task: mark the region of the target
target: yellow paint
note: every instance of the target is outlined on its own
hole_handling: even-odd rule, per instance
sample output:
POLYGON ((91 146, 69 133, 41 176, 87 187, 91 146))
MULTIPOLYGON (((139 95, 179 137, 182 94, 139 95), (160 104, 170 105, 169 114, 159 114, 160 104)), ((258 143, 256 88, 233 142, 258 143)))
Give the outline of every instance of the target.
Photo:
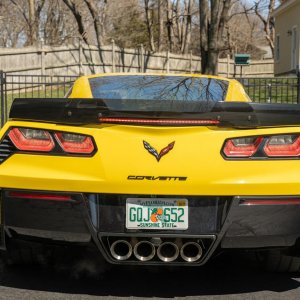
MULTIPOLYGON (((21 154, 15 154, 0 165, 0 187, 9 188, 81 192, 168 195, 300 195, 299 177, 300 160, 265 160, 233 161, 225 160, 220 153, 225 139, 244 136, 291 133, 300 132, 300 127, 266 128, 247 130, 201 126, 197 127, 169 127, 114 125, 69 126, 37 122, 27 122, 10 120, 0 132, 0 140, 10 127, 19 126, 80 133, 93 136, 98 148, 97 153, 92 157, 81 157, 21 154), (158 151, 175 141, 174 148, 158 162, 143 146, 143 139, 158 151), (187 181, 171 180, 128 180, 128 176, 154 176, 187 177, 187 181)), ((88 84, 88 77, 82 77, 75 82, 71 97, 92 97, 88 84)), ((239 83, 229 80, 229 89, 226 100, 231 101, 241 100, 249 101, 239 83)), ((191 75, 197 77, 202 75, 191 75)))

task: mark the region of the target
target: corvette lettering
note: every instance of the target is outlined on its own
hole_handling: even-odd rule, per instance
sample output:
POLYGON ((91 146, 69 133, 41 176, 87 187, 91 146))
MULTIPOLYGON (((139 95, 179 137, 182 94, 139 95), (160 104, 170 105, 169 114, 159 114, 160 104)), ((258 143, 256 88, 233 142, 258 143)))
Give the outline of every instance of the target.
POLYGON ((154 180, 163 181, 186 181, 187 179, 187 177, 179 176, 142 176, 130 175, 126 178, 129 180, 145 180, 156 181, 154 180))

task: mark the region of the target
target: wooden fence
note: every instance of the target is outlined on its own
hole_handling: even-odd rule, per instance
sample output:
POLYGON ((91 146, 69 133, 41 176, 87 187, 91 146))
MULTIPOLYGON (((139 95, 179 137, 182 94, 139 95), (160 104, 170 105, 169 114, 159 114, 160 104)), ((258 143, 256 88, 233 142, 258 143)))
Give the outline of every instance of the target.
MULTIPOLYGON (((201 61, 200 57, 190 54, 186 55, 179 55, 168 52, 157 53, 153 53, 144 50, 143 45, 137 49, 125 49, 117 47, 113 41, 112 45, 104 46, 99 50, 96 46, 79 45, 78 47, 72 46, 51 47, 47 46, 13 49, 0 48, 0 70, 10 74, 53 75, 76 75, 107 72, 162 72, 185 73, 201 73, 201 61)), ((274 65, 273 60, 252 60, 250 66, 243 67, 242 74, 239 66, 237 68, 237 77, 270 77, 274 76, 274 65)), ((228 57, 219 60, 219 75, 227 77, 234 77, 234 62, 228 57)))

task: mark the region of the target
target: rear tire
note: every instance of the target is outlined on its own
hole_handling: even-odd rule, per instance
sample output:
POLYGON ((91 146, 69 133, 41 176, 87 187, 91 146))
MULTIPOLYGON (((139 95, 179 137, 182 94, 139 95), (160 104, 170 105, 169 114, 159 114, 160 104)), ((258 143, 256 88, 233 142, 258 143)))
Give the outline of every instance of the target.
POLYGON ((270 251, 260 252, 257 256, 259 261, 262 265, 267 271, 276 272, 299 272, 300 270, 300 257, 291 255, 287 251, 279 250, 268 250, 270 251))

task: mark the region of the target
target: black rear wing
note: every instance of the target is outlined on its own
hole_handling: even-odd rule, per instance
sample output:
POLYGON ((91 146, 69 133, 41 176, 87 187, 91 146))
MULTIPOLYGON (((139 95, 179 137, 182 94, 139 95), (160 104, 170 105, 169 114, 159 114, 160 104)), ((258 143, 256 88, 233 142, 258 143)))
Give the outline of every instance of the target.
POLYGON ((287 126, 300 125, 300 104, 264 104, 248 102, 181 101, 161 100, 131 100, 81 99, 59 98, 43 99, 37 98, 22 98, 14 100, 10 112, 9 118, 15 120, 35 121, 75 125, 107 123, 152 124, 168 126, 169 125, 209 125, 211 124, 223 127, 248 128, 266 127, 287 126))

